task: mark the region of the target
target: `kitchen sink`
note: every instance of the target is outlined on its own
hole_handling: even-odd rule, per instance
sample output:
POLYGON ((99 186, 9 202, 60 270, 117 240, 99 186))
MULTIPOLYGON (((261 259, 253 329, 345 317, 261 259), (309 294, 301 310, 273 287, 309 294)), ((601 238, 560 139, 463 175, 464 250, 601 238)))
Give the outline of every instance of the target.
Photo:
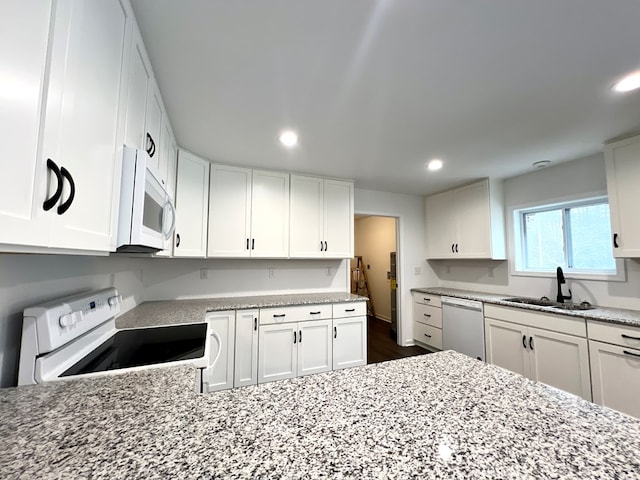
POLYGON ((573 311, 578 310, 590 310, 596 308, 588 302, 583 302, 579 304, 571 303, 563 303, 555 302, 545 298, 538 299, 527 297, 515 297, 513 298, 505 298, 501 301, 516 303, 539 306, 544 307, 548 307, 556 309, 573 311))

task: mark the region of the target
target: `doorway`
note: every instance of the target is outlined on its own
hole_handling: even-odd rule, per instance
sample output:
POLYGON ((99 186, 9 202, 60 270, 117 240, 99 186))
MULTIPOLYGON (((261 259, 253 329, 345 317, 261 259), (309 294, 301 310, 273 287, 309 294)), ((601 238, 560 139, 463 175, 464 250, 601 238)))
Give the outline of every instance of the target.
POLYGON ((351 261, 351 292, 371 298, 367 304, 368 330, 367 328, 368 364, 425 353, 427 352, 419 347, 403 347, 398 344, 398 295, 396 275, 396 259, 400 258, 398 235, 398 218, 390 216, 356 214, 354 221, 355 258, 351 261))

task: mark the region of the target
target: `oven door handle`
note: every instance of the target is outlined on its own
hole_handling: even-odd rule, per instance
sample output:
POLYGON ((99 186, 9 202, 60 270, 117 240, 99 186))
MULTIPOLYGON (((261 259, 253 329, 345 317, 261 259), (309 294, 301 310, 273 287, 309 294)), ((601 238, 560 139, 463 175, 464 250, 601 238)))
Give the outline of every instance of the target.
POLYGON ((220 337, 216 331, 212 329, 209 336, 214 337, 218 344, 218 350, 215 358, 212 362, 211 361, 207 367, 207 368, 211 368, 215 366, 221 354, 222 348, 222 342, 220 337))
POLYGON ((168 200, 166 205, 164 206, 169 206, 171 210, 171 220, 172 218, 171 226, 165 233, 165 240, 169 240, 175 228, 176 220, 176 213, 175 208, 171 200, 168 200))

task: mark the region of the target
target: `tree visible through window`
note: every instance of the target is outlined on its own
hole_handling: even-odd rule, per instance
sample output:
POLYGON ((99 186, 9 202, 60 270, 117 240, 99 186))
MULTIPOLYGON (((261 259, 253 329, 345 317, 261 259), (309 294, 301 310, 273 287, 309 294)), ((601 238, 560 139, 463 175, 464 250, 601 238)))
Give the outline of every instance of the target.
POLYGON ((588 202, 578 202, 561 206, 541 207, 519 211, 522 237, 522 254, 520 260, 520 268, 532 271, 554 271, 558 265, 569 270, 598 273, 610 273, 616 271, 616 264, 612 254, 609 206, 606 200, 599 199, 588 202))

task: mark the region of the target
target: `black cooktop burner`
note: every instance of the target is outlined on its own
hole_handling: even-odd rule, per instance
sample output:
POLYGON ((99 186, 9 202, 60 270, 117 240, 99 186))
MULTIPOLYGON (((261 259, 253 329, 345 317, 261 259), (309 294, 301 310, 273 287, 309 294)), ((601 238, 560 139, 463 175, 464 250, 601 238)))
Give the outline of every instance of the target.
POLYGON ((127 330, 119 331, 60 376, 69 376, 111 370, 157 364, 198 358, 204 356, 207 325, 203 323, 127 330))

